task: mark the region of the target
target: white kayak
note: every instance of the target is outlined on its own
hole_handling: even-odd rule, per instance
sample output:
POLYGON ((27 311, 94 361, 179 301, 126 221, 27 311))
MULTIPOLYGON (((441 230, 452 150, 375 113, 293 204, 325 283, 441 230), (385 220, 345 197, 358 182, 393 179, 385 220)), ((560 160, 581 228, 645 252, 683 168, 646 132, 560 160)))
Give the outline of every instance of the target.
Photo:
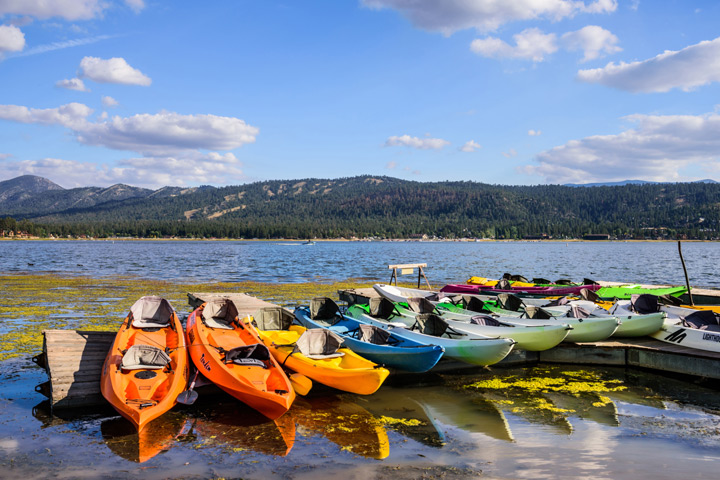
POLYGON ((445 350, 443 358, 452 358, 467 363, 478 365, 492 365, 504 359, 512 350, 516 342, 505 338, 494 338, 466 332, 456 332, 451 327, 439 336, 431 335, 412 330, 403 323, 384 321, 380 318, 376 318, 369 315, 368 307, 364 305, 354 305, 347 309, 346 315, 356 319, 381 328, 392 331, 393 334, 424 343, 429 343, 442 346, 445 350))
MULTIPOLYGON (((707 351, 720 353, 720 325, 717 324, 703 325, 699 322, 693 321, 692 315, 696 315, 700 312, 706 312, 712 316, 713 312, 709 310, 699 310, 688 308, 673 306, 660 306, 660 310, 666 313, 667 317, 664 322, 660 330, 650 335, 652 337, 665 342, 686 347, 707 351)), ((714 321, 718 322, 718 317, 714 316, 714 321)))

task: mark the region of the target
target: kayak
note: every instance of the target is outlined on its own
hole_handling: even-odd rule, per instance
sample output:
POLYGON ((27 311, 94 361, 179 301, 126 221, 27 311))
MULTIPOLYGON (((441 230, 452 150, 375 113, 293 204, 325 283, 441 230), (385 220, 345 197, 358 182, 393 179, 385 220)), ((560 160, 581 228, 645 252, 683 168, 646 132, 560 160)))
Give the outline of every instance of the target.
POLYGON ((303 345, 305 338, 301 339, 306 332, 307 328, 297 325, 292 325, 285 321, 265 321, 264 309, 260 309, 250 319, 257 324, 260 337, 274 358, 282 365, 315 381, 336 389, 362 395, 368 395, 374 393, 382 384, 389 374, 388 370, 346 348, 337 348, 333 354, 315 355, 307 351, 307 355, 300 350, 297 344, 303 345))
POLYGON ((189 373, 189 365, 185 339, 179 318, 168 301, 158 296, 144 296, 134 303, 116 335, 114 342, 105 359, 101 375, 101 393, 119 413, 133 424, 139 433, 148 423, 170 410, 177 402, 178 395, 186 389, 189 373))
POLYGON ((456 284, 447 284, 439 292, 454 294, 472 294, 487 293, 491 294, 506 293, 552 296, 578 295, 583 288, 591 291, 595 291, 599 289, 601 285, 550 286, 512 287, 508 289, 497 288, 497 286, 491 287, 480 285, 456 284))
POLYGON ((453 329, 439 316, 429 314, 419 315, 413 328, 408 328, 404 323, 392 321, 394 317, 386 317, 380 312, 371 312, 378 317, 371 316, 370 305, 361 305, 357 304, 350 307, 347 312, 348 316, 390 331, 395 334, 413 340, 424 343, 434 343, 445 348, 444 357, 450 358, 475 365, 492 365, 504 359, 512 350, 516 342, 512 340, 503 338, 493 338, 467 332, 459 332, 453 329))
POLYGON ((668 314, 661 329, 649 336, 665 342, 705 351, 720 352, 720 315, 710 310, 702 310, 673 306, 659 306, 660 310, 668 314))
POLYGON ((252 324, 240 321, 234 303, 228 299, 219 298, 203 304, 191 313, 187 320, 186 329, 188 340, 190 357, 200 372, 220 388, 247 405, 273 420, 284 414, 291 406, 295 398, 295 392, 290 381, 278 363, 270 354, 252 324))
POLYGON ((658 296, 662 296, 667 295, 677 297, 687 293, 687 288, 682 286, 668 287, 643 287, 640 285, 622 285, 620 286, 613 286, 603 287, 597 290, 596 294, 603 299, 620 299, 629 300, 632 295, 645 294, 650 294, 658 296))
POLYGON ((412 326, 416 320, 416 315, 424 313, 437 313, 445 319, 449 326, 456 330, 493 337, 508 338, 518 343, 515 348, 530 351, 540 351, 547 350, 556 346, 562 342, 572 328, 565 324, 545 325, 524 325, 486 315, 476 313, 472 315, 456 314, 451 304, 440 304, 436 306, 425 299, 410 298, 407 303, 394 304, 401 315, 395 318, 408 326, 412 326))
MULTIPOLYGON (((338 334, 343 339, 346 346, 356 353, 376 363, 389 367, 416 373, 426 372, 435 366, 444 353, 444 348, 435 344, 424 343, 396 335, 392 332, 350 317, 340 315, 338 310, 322 317, 311 316, 311 308, 305 307, 297 307, 294 312, 296 320, 303 326, 307 328, 326 328, 338 334)), ((330 302, 335 303, 328 299, 322 299, 330 302)))

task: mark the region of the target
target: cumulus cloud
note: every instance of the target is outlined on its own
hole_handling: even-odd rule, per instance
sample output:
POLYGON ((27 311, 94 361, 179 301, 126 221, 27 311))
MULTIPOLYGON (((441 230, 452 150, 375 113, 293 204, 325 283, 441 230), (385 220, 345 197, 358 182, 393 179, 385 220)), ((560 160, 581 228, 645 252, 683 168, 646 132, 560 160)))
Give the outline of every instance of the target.
POLYGON ((616 53, 623 50, 618 45, 619 39, 609 31, 594 25, 588 25, 577 31, 565 33, 561 38, 561 42, 566 49, 571 51, 580 50, 584 52, 583 62, 595 59, 601 56, 616 53))
POLYGON ((85 92, 89 91, 85 86, 83 81, 77 77, 72 79, 66 79, 58 81, 55 85, 58 87, 67 89, 72 90, 85 92))
POLYGON ((463 152, 473 152, 478 149, 482 148, 482 146, 473 140, 470 140, 458 149, 463 152))
POLYGON ((115 107, 119 105, 118 101, 113 98, 114 97, 107 96, 103 96, 101 100, 103 105, 104 106, 110 108, 115 107))
POLYGON ((0 59, 2 59, 5 52, 17 52, 22 51, 25 46, 25 38, 23 32, 17 27, 13 25, 0 25, 0 59))
POLYGON ((634 179, 653 181, 676 181, 695 180, 682 176, 681 169, 692 166, 711 172, 715 170, 720 156, 720 115, 714 113, 698 116, 686 115, 682 116, 632 115, 624 118, 638 126, 615 135, 592 136, 570 142, 539 154, 535 158, 536 165, 523 166, 521 171, 528 174, 542 176, 550 183, 580 183, 634 179))
POLYGON ((58 17, 71 21, 78 20, 87 20, 99 17, 108 5, 107 1, 99 0, 54 0, 50 1, 44 0, 4 0, 0 2, 0 16, 7 15, 26 15, 42 19, 58 17))
POLYGON ((539 130, 535 130, 532 129, 528 130, 528 135, 531 136, 540 136, 542 132, 539 130))
POLYGON ((629 63, 622 62, 618 64, 612 62, 602 68, 583 70, 578 71, 577 79, 590 83, 597 83, 607 86, 635 93, 643 93, 666 92, 674 88, 678 88, 687 91, 701 86, 720 81, 720 37, 713 40, 701 42, 678 51, 667 51, 650 59, 629 63))
POLYGON ((426 137, 424 138, 413 137, 407 134, 400 136, 390 136, 385 143, 385 146, 404 146, 413 148, 426 150, 427 149, 440 149, 450 144, 451 143, 443 139, 426 137))
POLYGON ((48 178, 68 188, 91 185, 98 186, 107 186, 119 183, 124 183, 149 188, 157 188, 168 185, 185 186, 207 184, 225 184, 242 181, 245 177, 241 169, 242 163, 231 153, 222 154, 215 152, 204 153, 188 152, 180 156, 131 158, 119 161, 117 166, 53 158, 46 158, 37 160, 5 161, 2 164, 4 174, 9 178, 25 175, 36 175, 48 178))
POLYGON ((254 141, 260 130, 237 118, 202 114, 198 115, 183 115, 171 112, 161 112, 157 114, 142 114, 126 117, 115 116, 108 120, 95 123, 86 120, 93 110, 83 104, 73 103, 56 108, 46 109, 31 109, 23 106, 11 105, 0 105, 0 119, 23 123, 36 123, 50 125, 60 125, 71 129, 77 140, 82 143, 91 145, 102 146, 113 149, 134 151, 147 156, 173 155, 183 151, 206 150, 231 150, 254 141))
POLYGON ((125 2, 135 13, 139 13, 141 11, 145 8, 145 4, 144 0, 125 0, 125 2))
POLYGON ((502 155, 507 158, 511 158, 517 156, 517 152, 516 150, 511 148, 508 152, 502 152, 502 155))
POLYGON ((151 79, 138 70, 130 66, 124 58, 117 58, 103 59, 95 57, 85 57, 81 60, 80 67, 80 76, 101 83, 110 83, 132 85, 148 86, 152 83, 151 79))
POLYGON ((497 38, 491 37, 474 40, 471 44, 471 50, 481 56, 492 58, 503 58, 526 59, 539 62, 544 60, 545 55, 549 55, 557 51, 556 38, 555 34, 545 34, 540 30, 536 28, 530 28, 512 36, 515 41, 515 47, 497 38))
POLYGON ((547 19, 556 21, 582 13, 610 13, 617 9, 617 0, 599 0, 588 2, 573 0, 445 0, 361 0, 364 6, 375 9, 394 9, 418 27, 430 31, 436 31, 449 35, 457 31, 472 28, 482 32, 494 31, 503 24, 519 21, 525 21, 537 19, 547 19))

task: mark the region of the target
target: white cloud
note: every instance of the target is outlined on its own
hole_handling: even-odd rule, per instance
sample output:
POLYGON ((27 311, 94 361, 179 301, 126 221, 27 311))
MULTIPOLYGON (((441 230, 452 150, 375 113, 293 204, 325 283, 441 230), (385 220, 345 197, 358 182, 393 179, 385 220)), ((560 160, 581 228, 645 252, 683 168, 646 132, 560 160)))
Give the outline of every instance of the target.
POLYGON ((386 165, 385 168, 391 170, 396 168, 397 167, 397 163, 393 161, 389 161, 386 165))
POLYGON ((0 105, 0 119, 3 119, 20 123, 36 123, 50 125, 59 125, 74 129, 84 127, 86 117, 92 113, 92 109, 83 104, 77 103, 70 103, 57 108, 43 109, 37 109, 14 105, 0 105))
POLYGON ((86 120, 93 110, 80 103, 72 103, 57 108, 49 109, 30 109, 24 106, 8 105, 0 105, 0 119, 24 123, 37 123, 51 125, 60 125, 71 129, 79 142, 113 149, 134 151, 147 156, 173 155, 183 151, 206 150, 232 150, 245 144, 254 142, 259 130, 238 118, 209 115, 182 115, 171 112, 163 112, 156 114, 142 114, 124 118, 116 116, 107 121, 95 123, 86 120))
POLYGON ((107 96, 103 96, 101 100, 103 105, 104 106, 110 108, 115 107, 119 105, 118 101, 113 98, 114 97, 107 96))
POLYGON ((539 130, 535 131, 537 130, 530 129, 529 131, 528 129, 528 135, 531 136, 540 136, 542 132, 539 130))
POLYGON ((436 31, 449 35, 457 31, 472 28, 482 32, 494 31, 503 24, 512 22, 539 19, 560 20, 581 13, 607 13, 615 11, 617 7, 617 0, 597 0, 589 3, 576 0, 406 0, 361 0, 364 6, 376 9, 390 8, 398 11, 416 26, 425 30, 436 31))
POLYGON ((538 165, 528 165, 521 169, 524 173, 541 176, 551 183, 580 183, 634 179, 653 181, 675 181, 696 180, 682 176, 681 169, 692 166, 711 172, 716 169, 720 153, 720 115, 715 113, 698 116, 672 116, 632 115, 624 118, 637 124, 637 128, 624 131, 616 135, 593 136, 575 140, 541 153, 534 158, 538 165))
POLYGON ((83 81, 77 77, 72 79, 66 79, 56 82, 55 86, 71 90, 86 92, 89 91, 85 86, 83 81))
POLYGON ((42 19, 57 17, 72 21, 77 20, 87 20, 99 17, 103 11, 109 4, 103 0, 2 0, 0 3, 0 16, 7 15, 27 15, 42 19))
POLYGON ((206 184, 226 184, 243 181, 245 177, 241 169, 242 165, 232 153, 223 154, 212 152, 204 154, 197 152, 189 152, 185 155, 170 157, 146 157, 121 160, 117 166, 53 158, 7 162, 3 162, 3 173, 9 178, 28 174, 42 176, 68 188, 91 185, 96 186, 107 186, 118 183, 124 183, 149 188, 157 188, 168 185, 184 186, 206 184))
POLYGON ((552 33, 550 34, 545 34, 540 30, 536 28, 529 28, 513 36, 516 45, 512 46, 505 42, 495 37, 489 37, 482 39, 477 39, 472 42, 470 47, 472 51, 482 56, 492 58, 504 58, 527 59, 537 62, 543 61, 545 56, 554 53, 558 48, 556 44, 556 35, 552 33))
POLYGON ((139 13, 141 11, 145 8, 145 4, 144 0, 125 0, 125 2, 135 13, 139 13))
POLYGON ((629 63, 610 63, 603 68, 584 70, 578 72, 577 78, 582 81, 590 83, 597 83, 635 93, 666 92, 674 88, 679 88, 685 91, 691 90, 697 87, 720 81, 720 37, 713 40, 701 42, 678 51, 667 51, 648 60, 629 63))
POLYGON ((412 137, 408 135, 404 135, 400 136, 390 136, 385 143, 385 146, 404 146, 419 149, 440 149, 450 144, 451 143, 443 139, 435 138, 424 138, 412 137))
POLYGON ((22 57, 34 55, 62 49, 91 44, 99 41, 108 39, 114 37, 109 35, 103 35, 99 36, 58 42, 54 42, 49 44, 40 45, 31 48, 21 53, 15 54, 14 57, 22 57))
POLYGON ((469 141, 465 143, 462 147, 459 148, 460 151, 465 152, 473 152, 478 149, 482 148, 482 146, 474 141, 475 140, 469 140, 469 141))
POLYGON ((20 52, 25 46, 25 38, 23 32, 15 26, 11 25, 0 25, 0 59, 2 59, 5 52, 20 52))
POLYGON ((561 38, 562 43, 566 49, 571 51, 580 50, 584 52, 583 62, 595 59, 601 56, 618 52, 623 50, 616 44, 620 41, 615 35, 599 26, 592 25, 588 25, 577 31, 565 33, 561 38))
POLYGON ((149 86, 152 82, 151 79, 138 70, 130 66, 124 58, 117 58, 103 59, 95 57, 85 57, 81 60, 80 67, 81 76, 100 83, 111 83, 131 85, 149 86))
POLYGON ((511 158, 517 156, 517 152, 516 150, 511 148, 508 152, 501 152, 503 156, 507 158, 511 158))
POLYGON ((12 157, 14 155, 7 153, 0 153, 0 160, 4 160, 12 157))

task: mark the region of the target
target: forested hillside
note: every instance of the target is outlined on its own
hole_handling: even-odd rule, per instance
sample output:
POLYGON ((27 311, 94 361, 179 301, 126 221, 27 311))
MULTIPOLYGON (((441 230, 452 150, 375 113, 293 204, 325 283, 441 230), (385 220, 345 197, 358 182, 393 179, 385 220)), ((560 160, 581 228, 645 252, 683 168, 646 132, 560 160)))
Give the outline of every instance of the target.
POLYGON ((13 205, 0 204, 0 217, 29 220, 39 233, 58 235, 127 236, 147 237, 153 236, 255 238, 311 238, 362 237, 403 238, 423 236, 450 238, 517 238, 546 235, 556 238, 578 238, 590 233, 606 233, 618 238, 666 237, 716 238, 720 222, 720 184, 706 183, 648 184, 582 188, 553 185, 529 186, 501 186, 470 182, 419 183, 387 177, 361 176, 341 179, 310 179, 287 181, 270 181, 222 188, 204 187, 191 189, 165 188, 155 192, 126 186, 114 186, 95 193, 89 205, 76 200, 86 195, 87 189, 54 190, 33 196, 13 205), (123 195, 106 195, 121 187, 123 195))

